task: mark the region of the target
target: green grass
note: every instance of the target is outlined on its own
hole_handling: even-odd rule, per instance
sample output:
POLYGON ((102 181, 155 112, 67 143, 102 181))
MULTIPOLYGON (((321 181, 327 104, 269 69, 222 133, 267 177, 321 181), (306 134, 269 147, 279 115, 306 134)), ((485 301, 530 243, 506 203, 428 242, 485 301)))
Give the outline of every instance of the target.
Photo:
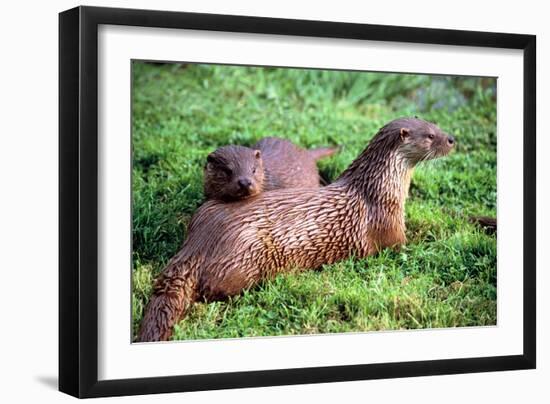
POLYGON ((376 256, 361 260, 352 258, 316 271, 280 275, 224 302, 198 303, 175 328, 174 339, 193 339, 421 328, 496 325, 496 239, 481 232, 467 221, 469 214, 496 215, 496 117, 495 80, 491 79, 414 75, 195 65, 156 65, 133 62, 133 296, 133 325, 136 332, 151 292, 152 282, 184 241, 187 223, 202 201, 202 168, 207 154, 219 146, 234 143, 248 146, 268 134, 285 137, 302 146, 341 145, 340 154, 320 162, 320 171, 333 181, 363 149, 380 126, 397 117, 415 115, 434 122, 457 138, 457 148, 451 156, 419 166, 413 176, 406 214, 408 244, 399 251, 386 250, 376 256))

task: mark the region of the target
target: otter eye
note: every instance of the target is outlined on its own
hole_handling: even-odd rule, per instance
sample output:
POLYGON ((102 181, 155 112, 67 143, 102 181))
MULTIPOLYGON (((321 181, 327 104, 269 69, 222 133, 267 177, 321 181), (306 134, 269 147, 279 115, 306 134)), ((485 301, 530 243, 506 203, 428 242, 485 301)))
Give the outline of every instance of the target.
POLYGON ((429 133, 431 134, 428 134, 428 138, 432 140, 433 140, 435 136, 433 133, 429 133))
POLYGON ((256 172, 257 167, 253 167, 252 172, 252 174, 255 174, 256 172))
POLYGON ((232 170, 229 168, 225 167, 224 166, 223 171, 227 176, 231 176, 232 174, 232 170))

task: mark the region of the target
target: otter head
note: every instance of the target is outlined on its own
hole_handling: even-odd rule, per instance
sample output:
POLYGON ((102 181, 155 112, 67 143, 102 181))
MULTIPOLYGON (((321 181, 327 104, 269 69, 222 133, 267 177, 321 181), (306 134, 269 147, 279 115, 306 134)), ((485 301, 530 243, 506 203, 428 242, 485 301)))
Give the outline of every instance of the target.
POLYGON ((400 153, 411 167, 422 161, 433 159, 447 155, 453 149, 455 142, 454 137, 445 133, 438 127, 434 124, 417 118, 403 118, 392 122, 395 132, 398 132, 400 141, 398 149, 400 153))
POLYGON ((225 201, 232 201, 244 199, 258 194, 262 191, 264 178, 264 169, 260 151, 241 146, 230 145, 222 147, 213 152, 208 155, 206 164, 204 170, 204 190, 205 196, 209 199, 217 199, 225 201))

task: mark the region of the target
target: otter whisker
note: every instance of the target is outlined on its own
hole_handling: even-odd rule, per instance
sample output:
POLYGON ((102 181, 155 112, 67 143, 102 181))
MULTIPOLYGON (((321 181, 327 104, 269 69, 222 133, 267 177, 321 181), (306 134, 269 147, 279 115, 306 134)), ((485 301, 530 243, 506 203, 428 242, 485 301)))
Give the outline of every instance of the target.
POLYGON ((433 151, 429 150, 423 154, 419 160, 419 164, 420 163, 424 162, 430 159, 431 153, 433 151))
POLYGON ((421 160, 421 162, 424 161, 426 161, 430 159, 432 155, 432 150, 428 150, 424 155, 421 160))

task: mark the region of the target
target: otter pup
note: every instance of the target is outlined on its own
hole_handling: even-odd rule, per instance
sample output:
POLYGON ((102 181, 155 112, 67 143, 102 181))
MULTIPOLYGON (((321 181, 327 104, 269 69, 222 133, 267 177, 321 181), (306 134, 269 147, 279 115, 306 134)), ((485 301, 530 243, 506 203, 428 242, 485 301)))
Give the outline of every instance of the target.
POLYGON ((293 268, 312 269, 344 259, 350 256, 366 257, 384 248, 405 243, 404 207, 414 166, 421 161, 444 156, 453 148, 454 138, 444 133, 434 124, 415 118, 401 118, 393 121, 382 127, 367 147, 333 184, 317 189, 285 189, 266 192, 254 198, 228 204, 209 200, 197 210, 190 223, 187 238, 179 252, 172 258, 155 282, 153 295, 145 311, 137 341, 156 341, 169 339, 174 324, 181 319, 192 303, 200 299, 214 300, 237 294, 260 281, 293 268))
POLYGON ((318 188, 320 179, 315 160, 334 154, 337 148, 322 148, 307 150, 298 147, 288 140, 274 137, 268 137, 260 140, 252 148, 234 145, 224 146, 208 155, 204 171, 204 193, 207 199, 216 199, 226 201, 233 201, 247 198, 258 194, 262 192, 280 188, 318 188))

